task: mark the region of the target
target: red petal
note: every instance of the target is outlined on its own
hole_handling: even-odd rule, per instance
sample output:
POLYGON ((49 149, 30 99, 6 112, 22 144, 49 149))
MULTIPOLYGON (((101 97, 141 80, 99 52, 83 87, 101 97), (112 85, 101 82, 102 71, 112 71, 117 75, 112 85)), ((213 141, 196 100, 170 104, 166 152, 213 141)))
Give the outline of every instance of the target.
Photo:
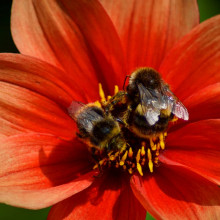
POLYGON ((216 83, 216 84, 211 85, 204 88, 194 93, 185 100, 184 103, 186 105, 189 112, 190 117, 190 121, 192 121, 208 119, 220 118, 220 110, 219 112, 220 106, 220 83, 216 83))
POLYGON ((220 16, 216 16, 202 23, 191 31, 190 33, 177 43, 175 47, 169 54, 165 59, 159 70, 162 74, 164 78, 171 86, 173 90, 180 100, 183 100, 195 92, 205 87, 220 81, 220 76, 219 72, 220 66, 220 43, 219 45, 220 37, 220 16))
POLYGON ((181 167, 173 166, 169 166, 162 164, 153 174, 153 176, 149 176, 142 178, 135 176, 131 179, 131 183, 132 189, 134 193, 144 207, 157 219, 174 219, 178 220, 187 219, 219 219, 220 217, 219 207, 220 203, 219 188, 218 186, 195 174, 181 167))
POLYGON ((59 220, 64 219, 78 219, 99 220, 103 219, 108 220, 112 219, 116 220, 133 219, 131 220, 141 219, 145 219, 146 215, 146 212, 134 196, 132 192, 128 182, 123 184, 122 185, 122 180, 117 174, 106 177, 101 177, 97 178, 93 185, 89 188, 58 204, 51 208, 48 219, 59 220))
POLYGON ((57 104, 47 98, 32 91, 6 82, 0 82, 0 114, 1 116, 0 121, 1 131, 1 135, 8 136, 16 134, 22 132, 28 132, 32 131, 44 133, 49 133, 61 137, 65 139, 72 139, 75 135, 75 122, 67 115, 66 110, 62 110, 57 104))
POLYGON ((189 169, 216 183, 220 185, 220 162, 219 164, 220 153, 219 149, 220 143, 219 130, 220 132, 220 120, 206 120, 190 124, 176 131, 169 134, 166 141, 167 142, 165 151, 160 159, 162 161, 169 164, 175 162, 181 164, 185 166, 189 169))
POLYGON ((70 142, 63 141, 59 138, 50 135, 38 134, 30 134, 26 135, 18 135, 7 139, 1 144, 0 153, 0 161, 1 165, 0 170, 0 202, 4 202, 13 205, 28 208, 37 209, 49 206, 62 200, 88 187, 92 182, 94 173, 90 173, 84 176, 83 174, 88 170, 91 165, 88 163, 87 152, 85 146, 76 141, 70 142))
POLYGON ((17 85, 22 87, 36 92, 54 101, 63 107, 69 107, 70 103, 74 100, 85 101, 86 99, 82 94, 81 98, 79 95, 80 91, 76 84, 67 80, 63 71, 37 59, 19 54, 0 54, 0 81, 1 81, 17 85))
MULTIPOLYGON (((60 1, 54 0, 35 1, 27 0, 15 0, 13 4, 12 13, 12 31, 13 37, 17 46, 22 53, 40 58, 65 69, 68 74, 65 75, 71 80, 75 81, 84 88, 96 89, 98 81, 102 82, 106 89, 113 87, 116 82, 117 77, 119 78, 118 83, 122 84, 122 78, 118 77, 123 71, 123 64, 122 51, 119 38, 109 18, 99 3, 95 0, 89 1, 74 1, 64 0, 60 1)), ((90 99, 95 98, 91 93, 94 91, 90 91, 90 99)))
POLYGON ((188 169, 198 174, 219 185, 220 185, 220 164, 219 162, 220 154, 219 150, 210 149, 204 150, 205 149, 198 150, 192 149, 191 151, 182 149, 181 148, 179 149, 174 149, 176 150, 170 149, 166 150, 160 158, 161 162, 169 164, 173 164, 173 162, 178 163, 185 166, 188 169))
POLYGON ((126 57, 127 57, 128 73, 141 66, 149 66, 158 69, 158 68, 164 57, 167 53, 178 40, 192 29, 196 25, 199 23, 199 15, 197 3, 195 0, 180 0, 176 1, 166 0, 161 1, 147 0, 137 0, 139 1, 131 0, 127 1, 121 0, 117 0, 117 2, 109 0, 100 0, 110 16, 118 32, 121 39, 126 57))
POLYGON ((176 149, 180 147, 185 149, 190 150, 193 148, 197 149, 207 149, 212 148, 217 150, 220 145, 220 138, 219 134, 220 126, 220 119, 215 119, 211 120, 205 120, 192 123, 186 125, 181 128, 169 133, 166 139, 166 144, 168 148, 176 148, 176 149))

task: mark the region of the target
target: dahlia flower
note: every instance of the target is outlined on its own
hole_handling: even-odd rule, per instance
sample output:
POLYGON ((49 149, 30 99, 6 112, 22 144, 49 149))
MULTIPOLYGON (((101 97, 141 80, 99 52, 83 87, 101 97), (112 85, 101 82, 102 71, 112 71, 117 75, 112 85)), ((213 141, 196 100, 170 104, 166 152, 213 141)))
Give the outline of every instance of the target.
POLYGON ((21 54, 0 54, 0 141, 0 202, 29 209, 39 209, 52 206, 48 218, 53 220, 68 219, 144 219, 147 211, 157 219, 220 219, 220 162, 219 139, 220 121, 220 15, 199 24, 197 0, 137 0, 124 1, 99 0, 14 0, 12 8, 11 28, 14 41, 21 54), (130 74, 139 67, 151 67, 158 71, 175 94, 187 108, 189 113, 189 122, 179 120, 169 128, 165 142, 165 149, 158 154, 159 165, 151 172, 140 173, 136 171, 131 174, 116 168, 111 167, 100 175, 94 165, 88 146, 76 136, 76 122, 68 115, 68 108, 73 100, 89 103, 99 100, 98 84, 101 83, 105 94, 112 95, 114 86, 118 84, 121 91, 126 74, 130 74))

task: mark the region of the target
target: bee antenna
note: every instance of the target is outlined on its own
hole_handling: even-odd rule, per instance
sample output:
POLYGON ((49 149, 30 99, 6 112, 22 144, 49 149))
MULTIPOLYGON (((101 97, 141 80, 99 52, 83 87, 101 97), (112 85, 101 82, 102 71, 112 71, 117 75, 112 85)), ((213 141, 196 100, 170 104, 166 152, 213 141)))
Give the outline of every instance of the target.
POLYGON ((124 89, 127 78, 130 78, 130 75, 126 75, 123 86, 123 90, 126 90, 124 89))

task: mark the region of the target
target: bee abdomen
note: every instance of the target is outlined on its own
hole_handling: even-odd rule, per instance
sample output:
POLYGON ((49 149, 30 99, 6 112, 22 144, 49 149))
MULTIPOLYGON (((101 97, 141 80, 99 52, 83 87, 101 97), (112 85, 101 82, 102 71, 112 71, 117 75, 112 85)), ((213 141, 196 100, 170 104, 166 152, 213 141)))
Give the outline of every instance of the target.
POLYGON ((137 135, 142 137, 146 135, 150 135, 152 134, 161 132, 167 129, 168 124, 169 120, 169 117, 159 117, 159 120, 153 125, 152 126, 149 124, 144 116, 137 113, 133 116, 133 119, 131 127, 133 127, 133 129, 132 129, 137 135))

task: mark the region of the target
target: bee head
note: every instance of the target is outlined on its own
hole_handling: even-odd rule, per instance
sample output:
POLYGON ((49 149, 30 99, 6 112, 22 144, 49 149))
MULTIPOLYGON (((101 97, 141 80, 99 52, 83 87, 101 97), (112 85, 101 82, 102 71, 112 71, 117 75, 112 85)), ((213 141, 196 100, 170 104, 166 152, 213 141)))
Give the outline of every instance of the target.
POLYGON ((159 73, 153 69, 144 67, 145 68, 140 68, 133 72, 130 78, 129 83, 127 87, 127 91, 129 95, 134 96, 134 94, 137 95, 139 91, 137 86, 138 84, 142 84, 145 88, 153 90, 157 88, 160 88, 161 84, 161 78, 159 73))

